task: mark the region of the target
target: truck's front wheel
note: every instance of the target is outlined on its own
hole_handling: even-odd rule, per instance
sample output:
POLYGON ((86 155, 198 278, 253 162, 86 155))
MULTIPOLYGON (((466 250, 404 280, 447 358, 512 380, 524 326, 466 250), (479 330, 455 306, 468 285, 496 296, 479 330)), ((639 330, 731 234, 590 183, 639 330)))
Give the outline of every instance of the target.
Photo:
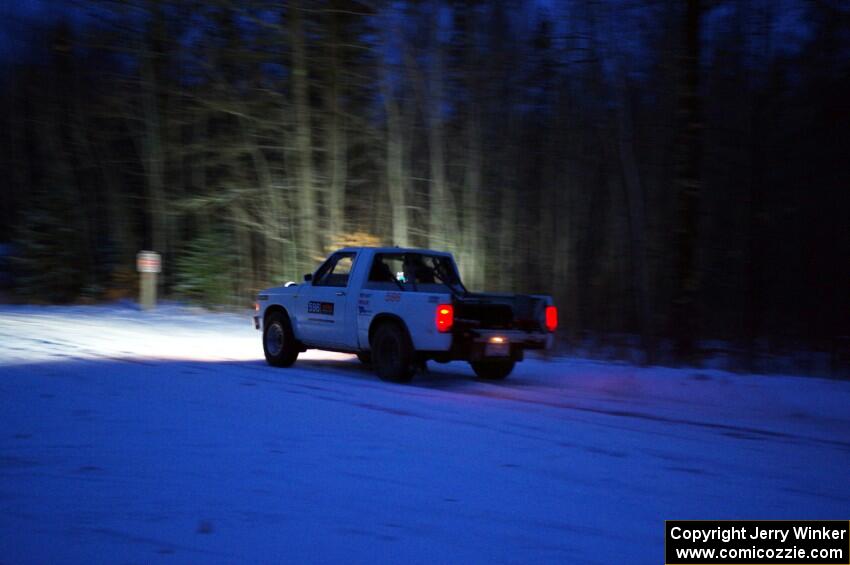
POLYGON ((476 361, 470 363, 474 371, 479 378, 487 380, 501 380, 506 378, 512 371, 516 362, 512 359, 507 360, 498 360, 476 361))
POLYGON ((270 365, 278 367, 289 367, 296 361, 299 351, 299 346, 295 339, 289 319, 283 312, 272 312, 267 319, 263 331, 263 347, 266 360, 270 365))
POLYGON ((395 323, 383 323, 376 330, 371 341, 371 355, 374 368, 379 377, 383 380, 401 383, 410 381, 415 371, 413 347, 407 334, 402 327, 395 323))

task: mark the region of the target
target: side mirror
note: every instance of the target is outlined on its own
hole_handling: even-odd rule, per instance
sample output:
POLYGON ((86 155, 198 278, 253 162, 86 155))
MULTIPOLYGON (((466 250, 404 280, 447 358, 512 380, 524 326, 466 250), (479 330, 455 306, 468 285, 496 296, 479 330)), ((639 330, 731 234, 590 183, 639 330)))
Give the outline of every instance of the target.
POLYGON ((313 276, 311 276, 313 275, 309 273, 304 275, 304 280, 305 282, 309 282, 312 281, 313 276))

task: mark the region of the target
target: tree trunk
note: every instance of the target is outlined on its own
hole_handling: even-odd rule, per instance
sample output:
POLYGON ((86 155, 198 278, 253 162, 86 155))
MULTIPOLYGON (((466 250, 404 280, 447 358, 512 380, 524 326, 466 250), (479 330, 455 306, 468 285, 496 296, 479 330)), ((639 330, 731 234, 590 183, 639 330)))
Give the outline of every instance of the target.
POLYGON ((275 278, 280 274, 282 254, 281 249, 281 205, 279 195, 275 188, 270 168, 265 155, 258 144, 254 130, 244 119, 240 119, 243 142, 251 157, 254 170, 261 191, 265 199, 265 204, 261 208, 260 216, 262 217, 263 225, 261 232, 264 254, 264 271, 263 276, 268 283, 273 283, 275 278))
POLYGON ((697 353, 696 344, 698 324, 696 298, 699 282, 696 252, 701 180, 700 170, 702 127, 701 103, 699 90, 700 62, 700 31, 702 11, 700 0, 687 0, 683 23, 684 45, 680 58, 679 118, 680 122, 677 186, 678 218, 677 246, 675 272, 677 289, 673 307, 673 328, 676 357, 682 362, 694 361, 697 353))
POLYGON ((303 19, 299 0, 290 4, 289 16, 292 56, 291 67, 293 86, 293 107, 295 118, 296 177, 298 181, 298 209, 301 264, 302 270, 311 270, 323 252, 320 242, 318 224, 318 208, 314 183, 312 147, 311 105, 303 19))
POLYGON ((329 225, 327 232, 333 245, 340 245, 345 231, 345 194, 347 165, 346 146, 346 131, 343 113, 340 106, 343 92, 340 76, 340 68, 338 15, 335 11, 330 14, 330 35, 328 39, 329 57, 329 84, 325 91, 325 102, 327 117, 327 161, 329 225))
POLYGON ((482 152, 480 136, 480 119, 477 108, 473 108, 469 117, 468 132, 468 147, 465 184, 463 195, 463 211, 464 215, 462 231, 463 235, 462 262, 461 267, 469 288, 480 288, 483 279, 482 270, 483 251, 481 243, 481 206, 480 197, 482 189, 482 152))
POLYGON ((386 149, 386 178, 388 194, 390 202, 392 219, 392 244, 404 247, 408 246, 408 195, 407 176, 405 170, 405 142, 401 124, 401 113, 392 90, 391 78, 385 68, 382 83, 382 94, 387 120, 386 149))
MULTIPOLYGON (((164 193, 165 173, 165 156, 162 108, 160 102, 161 89, 159 71, 162 67, 162 59, 164 50, 165 18, 161 5, 155 0, 148 0, 146 6, 150 16, 150 21, 141 50, 140 76, 141 80, 140 91, 143 127, 141 143, 141 159, 145 175, 148 233, 147 243, 167 261, 169 257, 168 229, 169 225, 168 211, 164 193)), ((159 277, 159 283, 161 287, 166 277, 159 277)))
POLYGON ((434 18, 432 22, 432 59, 429 95, 426 99, 427 109, 430 183, 428 227, 429 246, 440 250, 454 250, 456 241, 457 227, 455 208, 452 203, 446 173, 445 152, 442 114, 444 93, 444 52, 439 36, 439 10, 434 8, 434 18))
POLYGON ((644 197, 635 155, 634 128, 626 80, 623 75, 619 86, 620 102, 618 109, 618 145, 628 224, 630 244, 630 263, 635 299, 635 304, 644 357, 643 362, 649 364, 654 362, 654 347, 651 324, 651 311, 648 287, 648 278, 646 260, 646 223, 644 205, 644 197))

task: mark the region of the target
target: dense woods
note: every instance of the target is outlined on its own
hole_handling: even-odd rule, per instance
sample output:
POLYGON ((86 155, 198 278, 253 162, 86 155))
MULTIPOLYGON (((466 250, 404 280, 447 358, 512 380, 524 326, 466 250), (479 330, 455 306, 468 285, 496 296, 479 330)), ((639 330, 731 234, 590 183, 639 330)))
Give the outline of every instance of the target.
POLYGON ((670 347, 680 360, 694 360, 712 339, 737 344, 745 360, 756 370, 760 353, 812 348, 846 360, 850 331, 850 142, 850 11, 843 2, 748 0, 503 2, 499 1, 355 2, 342 0, 271 2, 260 0, 101 0, 74 7, 28 35, 29 55, 5 62, 0 75, 1 242, 11 243, 13 291, 26 299, 60 301, 112 299, 135 293, 134 253, 150 248, 163 254, 162 292, 210 304, 248 305, 256 289, 300 278, 328 251, 345 244, 398 244, 454 251, 467 285, 474 289, 551 293, 559 304, 565 341, 575 343, 592 336, 637 335, 650 362, 670 347))

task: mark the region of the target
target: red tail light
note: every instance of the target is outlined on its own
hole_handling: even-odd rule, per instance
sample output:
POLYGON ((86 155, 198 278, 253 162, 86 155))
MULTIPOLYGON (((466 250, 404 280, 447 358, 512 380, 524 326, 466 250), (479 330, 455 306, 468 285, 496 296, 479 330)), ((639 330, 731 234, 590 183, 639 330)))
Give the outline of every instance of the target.
POLYGON ((558 323, 558 313, 556 307, 551 305, 546 307, 545 312, 545 325, 549 332, 553 332, 557 329, 558 323))
POLYGON ((453 305, 449 304, 441 304, 437 306, 435 323, 438 331, 442 333, 449 332, 453 325, 453 305))

